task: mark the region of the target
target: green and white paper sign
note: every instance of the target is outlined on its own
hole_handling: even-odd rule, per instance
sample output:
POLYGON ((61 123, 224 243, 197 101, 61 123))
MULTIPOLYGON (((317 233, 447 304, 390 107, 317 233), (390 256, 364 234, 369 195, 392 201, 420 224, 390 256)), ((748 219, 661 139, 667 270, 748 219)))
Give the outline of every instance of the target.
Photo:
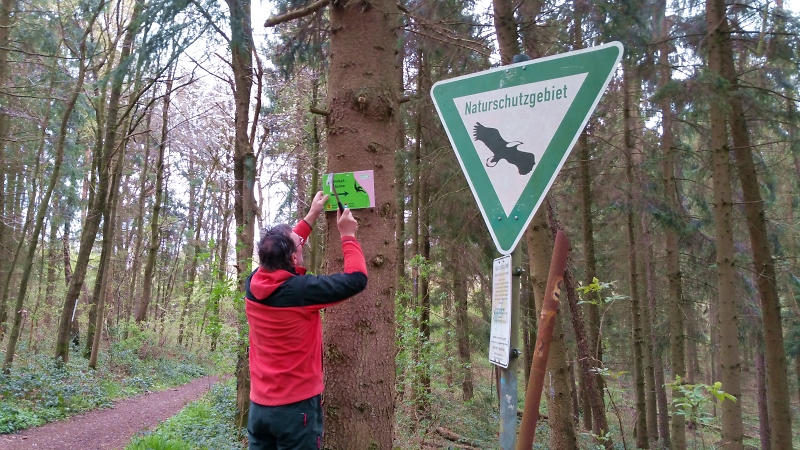
POLYGON ((516 246, 597 105, 610 81, 623 52, 623 47, 618 41, 604 45, 506 66, 438 82, 432 87, 431 94, 442 122, 496 246, 500 254, 510 254, 516 246))
MULTIPOLYGON (((364 170, 362 171, 339 173, 333 174, 333 182, 340 200, 347 208, 352 209, 375 208, 374 175, 373 170, 364 170)), ((330 174, 323 174, 323 194, 330 196, 324 207, 325 211, 333 211, 337 210, 338 206, 329 182, 329 178, 330 174)))

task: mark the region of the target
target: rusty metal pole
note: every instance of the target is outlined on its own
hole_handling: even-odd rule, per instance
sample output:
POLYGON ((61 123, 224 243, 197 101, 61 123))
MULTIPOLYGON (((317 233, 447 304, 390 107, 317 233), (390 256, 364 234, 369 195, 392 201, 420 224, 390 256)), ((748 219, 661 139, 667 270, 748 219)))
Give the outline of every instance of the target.
POLYGON ((563 287, 569 241, 565 234, 559 230, 556 237, 541 315, 538 324, 537 338, 531 368, 516 450, 530 450, 534 441, 536 425, 539 417, 539 407, 541 399, 550 347, 559 301, 563 287))
POLYGON ((502 450, 511 450, 515 448, 517 430, 518 376, 517 376, 520 352, 518 348, 519 336, 520 290, 520 276, 522 272, 521 259, 521 253, 519 246, 511 252, 511 266, 512 270, 510 347, 511 349, 507 368, 499 367, 500 373, 500 446, 502 450))

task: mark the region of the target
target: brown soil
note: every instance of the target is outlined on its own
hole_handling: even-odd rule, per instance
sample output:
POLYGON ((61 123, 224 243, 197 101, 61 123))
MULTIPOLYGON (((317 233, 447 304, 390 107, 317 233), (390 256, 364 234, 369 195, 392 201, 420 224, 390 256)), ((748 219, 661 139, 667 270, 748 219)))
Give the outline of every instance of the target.
POLYGON ((212 385, 218 381, 217 377, 203 377, 178 387, 116 402, 111 408, 92 411, 60 421, 8 435, 0 435, 0 447, 4 450, 41 449, 54 450, 72 450, 117 449, 124 448, 133 436, 140 432, 153 428, 161 422, 176 414, 188 403, 198 399, 209 390, 212 385))

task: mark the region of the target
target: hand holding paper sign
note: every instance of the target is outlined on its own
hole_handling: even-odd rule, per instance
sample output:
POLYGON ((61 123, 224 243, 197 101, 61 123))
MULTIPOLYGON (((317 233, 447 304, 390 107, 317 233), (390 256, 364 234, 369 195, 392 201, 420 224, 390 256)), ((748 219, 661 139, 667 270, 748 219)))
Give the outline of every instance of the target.
POLYGON ((344 211, 345 207, 344 206, 340 200, 334 184, 334 174, 330 173, 328 177, 328 181, 330 188, 334 195, 336 199, 338 206, 340 212, 344 211))

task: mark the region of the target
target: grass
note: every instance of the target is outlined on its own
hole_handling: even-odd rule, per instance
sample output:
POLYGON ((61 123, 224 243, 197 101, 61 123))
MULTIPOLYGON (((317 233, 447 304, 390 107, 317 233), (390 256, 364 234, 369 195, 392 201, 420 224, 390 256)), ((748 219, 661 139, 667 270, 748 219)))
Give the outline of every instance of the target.
POLYGON ((161 348, 157 351, 142 344, 148 337, 135 335, 129 340, 122 340, 112 344, 111 351, 101 353, 97 369, 88 369, 88 362, 76 351, 71 353, 69 362, 65 364, 55 361, 51 355, 34 355, 22 347, 9 374, 0 374, 0 434, 5 434, 41 425, 94 409, 109 407, 116 400, 180 385, 213 372, 214 362, 178 351, 172 351, 161 348))
POLYGON ((126 450, 236 450, 244 448, 244 430, 233 426, 236 402, 235 380, 231 379, 214 385, 209 393, 199 400, 189 404, 179 413, 161 424, 155 429, 142 435, 134 437, 126 447, 126 450))

